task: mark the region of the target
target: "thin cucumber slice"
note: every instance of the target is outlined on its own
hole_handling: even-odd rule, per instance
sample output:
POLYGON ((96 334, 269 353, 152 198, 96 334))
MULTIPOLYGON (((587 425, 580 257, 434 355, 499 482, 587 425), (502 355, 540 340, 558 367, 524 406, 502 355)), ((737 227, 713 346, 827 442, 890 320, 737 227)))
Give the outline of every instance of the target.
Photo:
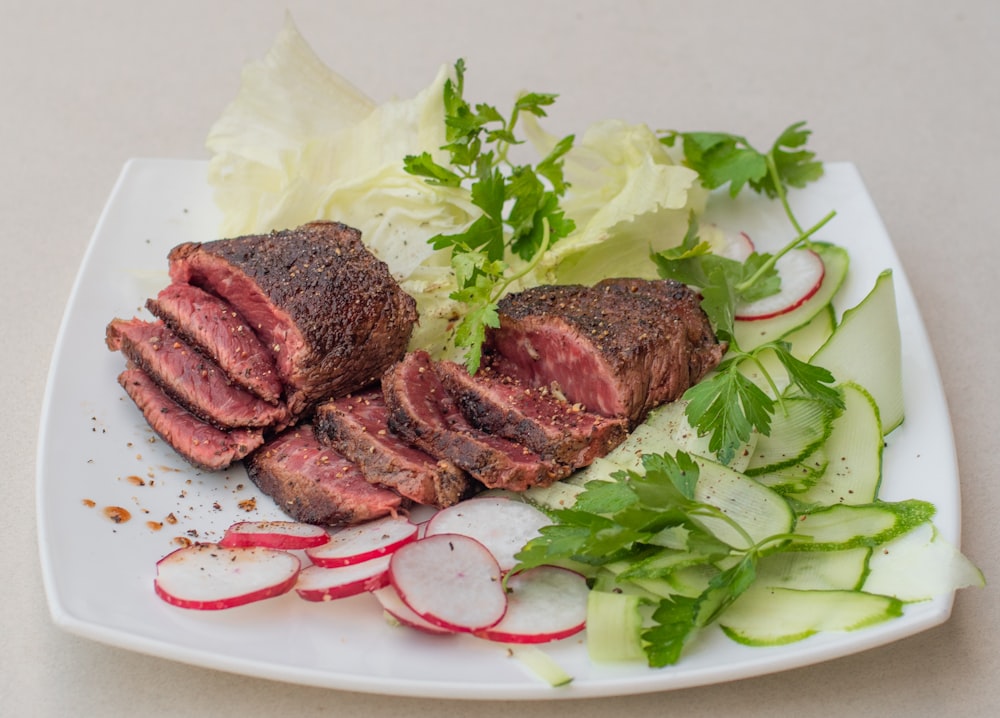
POLYGON ((808 300, 792 311, 767 319, 751 321, 736 321, 734 329, 734 338, 738 346, 745 352, 769 342, 786 336, 791 332, 805 326, 819 313, 825 311, 841 287, 846 276, 849 264, 848 253, 843 248, 825 243, 815 243, 810 247, 815 250, 823 260, 825 268, 824 279, 818 291, 808 300))
POLYGON ((862 588, 868 573, 868 562, 873 549, 866 547, 826 552, 781 552, 762 557, 757 566, 757 582, 764 586, 790 588, 802 590, 858 590, 862 588))
POLYGON ((861 385, 872 395, 879 410, 883 434, 887 434, 903 422, 904 412, 901 360, 901 340, 894 287, 891 269, 880 274, 872 290, 859 304, 845 312, 840 324, 826 343, 811 358, 809 362, 829 370, 838 381, 850 381, 861 385))
MULTIPOLYGON (((808 361, 812 356, 831 336, 836 326, 836 318, 833 306, 828 304, 803 326, 788 333, 781 340, 789 344, 792 356, 802 361, 808 361)), ((755 361, 742 362, 739 371, 770 395, 773 390, 767 377, 771 378, 779 391, 783 392, 788 384, 787 372, 773 351, 762 351, 755 361)))
POLYGON ((890 595, 908 602, 925 600, 966 587, 981 587, 985 585, 984 574, 951 543, 942 536, 933 524, 927 522, 881 546, 873 555, 869 565, 870 573, 864 585, 866 591, 890 595))
POLYGON ((633 594, 591 590, 588 596, 587 624, 586 637, 588 653, 591 660, 595 662, 645 661, 646 657, 640 639, 643 621, 640 611, 641 597, 633 594))
POLYGON ((754 475, 753 479, 783 495, 787 494, 804 492, 816 484, 828 467, 829 461, 824 447, 820 446, 801 461, 793 465, 754 475))
POLYGON ((719 620, 724 633, 738 643, 753 646, 770 646, 786 644, 802 640, 821 631, 850 631, 902 616, 903 602, 891 597, 851 590, 800 590, 788 588, 767 587, 757 584, 749 589, 734 602, 719 620))
POLYGON ((787 550, 804 551, 830 551, 861 547, 874 547, 903 535, 920 525, 930 521, 934 514, 934 506, 928 502, 912 499, 898 502, 877 502, 865 505, 849 505, 843 504, 826 507, 802 514, 795 527, 795 533, 801 535, 805 540, 792 542, 787 550))
POLYGON ((853 383, 847 383, 840 386, 845 404, 845 410, 833 421, 832 430, 824 446, 829 462, 826 470, 816 483, 804 491, 794 494, 795 499, 807 504, 830 505, 842 503, 847 504, 868 504, 876 498, 881 479, 882 459, 884 444, 878 411, 874 401, 865 389, 853 383))
POLYGON ((807 397, 785 397, 779 405, 772 419, 770 435, 758 437, 745 470, 746 475, 754 476, 799 464, 827 441, 831 433, 836 413, 832 406, 807 397))
POLYGON ((724 520, 712 517, 704 517, 700 520, 718 539, 737 549, 747 549, 772 537, 790 532, 795 522, 795 516, 787 501, 775 492, 741 473, 721 464, 702 457, 693 457, 699 468, 699 477, 694 493, 697 500, 717 508, 741 527, 746 536, 724 520))
POLYGON ((536 645, 526 644, 508 644, 508 649, 512 658, 516 659, 532 673, 552 687, 559 687, 571 683, 573 678, 555 659, 536 645))

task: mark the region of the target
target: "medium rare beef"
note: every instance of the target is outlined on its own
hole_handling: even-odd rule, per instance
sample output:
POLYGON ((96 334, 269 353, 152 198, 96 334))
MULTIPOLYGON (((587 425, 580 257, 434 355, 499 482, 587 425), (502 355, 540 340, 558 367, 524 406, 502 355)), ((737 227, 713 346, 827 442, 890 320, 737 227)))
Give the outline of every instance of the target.
POLYGON ((245 462, 250 479, 286 513, 295 520, 315 524, 355 524, 395 513, 406 504, 400 495, 388 489, 371 484, 363 476, 358 466, 331 448, 320 444, 311 424, 302 424, 283 432, 250 455, 245 462))
POLYGON ((400 288, 387 269, 363 244, 358 231, 340 223, 316 222, 291 230, 198 243, 184 243, 172 249, 169 256, 172 281, 191 283, 225 299, 243 316, 274 355, 278 372, 286 387, 286 400, 294 416, 304 413, 318 400, 345 395, 373 383, 405 351, 416 320, 415 301, 400 288))
POLYGON ((485 433, 472 426, 463 416, 458 406, 447 393, 436 373, 431 358, 425 351, 417 350, 409 353, 383 376, 382 389, 389 412, 389 428, 404 439, 437 458, 449 460, 472 475, 487 487, 521 491, 534 486, 546 486, 570 474, 569 467, 545 459, 526 447, 498 436, 485 433))
POLYGON ((213 360, 231 381, 269 402, 277 405, 282 393, 282 385, 271 354, 240 315, 226 302, 196 287, 182 283, 172 283, 160 291, 155 299, 151 298, 146 301, 146 308, 189 344, 213 360))
POLYGON ((545 387, 533 388, 514 378, 486 369, 472 377, 464 366, 448 361, 435 363, 435 369, 445 389, 469 421, 479 429, 509 439, 529 448, 544 457, 575 469, 589 465, 597 457, 605 455, 627 438, 627 425, 624 419, 604 417, 584 410, 581 404, 572 404, 554 394, 545 387))
POLYGON ((500 373, 510 375, 534 387, 549 386, 570 401, 602 415, 625 417, 634 428, 654 406, 676 399, 718 364, 727 348, 717 340, 700 305, 700 295, 680 283, 669 280, 612 279, 590 287, 578 285, 541 286, 506 296, 499 303, 500 327, 489 329, 484 347, 486 362, 500 373))
POLYGON ((118 381, 141 411, 148 424, 158 435, 187 461, 196 467, 211 471, 222 470, 239 460, 264 443, 264 438, 261 429, 237 429, 225 431, 206 423, 185 410, 164 393, 162 389, 139 368, 131 366, 119 375, 118 381))
POLYGON ((168 396, 196 416, 221 428, 266 427, 284 424, 288 418, 285 406, 275 406, 228 382, 227 377, 216 364, 194 350, 159 321, 149 322, 135 318, 128 320, 115 318, 106 327, 106 342, 109 349, 121 352, 160 386, 168 396))
POLYGON ((436 459, 406 442, 388 429, 389 412, 379 388, 362 393, 325 402, 317 407, 313 420, 317 436, 322 443, 329 445, 358 465, 368 481, 389 487, 417 503, 441 508, 452 505, 474 492, 474 483, 469 476, 450 461, 436 459))

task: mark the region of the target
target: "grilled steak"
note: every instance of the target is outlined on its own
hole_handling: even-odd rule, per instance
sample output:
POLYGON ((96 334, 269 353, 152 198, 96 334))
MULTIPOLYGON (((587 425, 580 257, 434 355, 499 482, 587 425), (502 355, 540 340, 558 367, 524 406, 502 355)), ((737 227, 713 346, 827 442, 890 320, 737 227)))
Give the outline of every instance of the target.
POLYGON ((451 461, 490 488, 503 488, 519 491, 535 486, 546 486, 571 473, 568 467, 544 459, 526 447, 500 437, 485 433, 475 428, 465 419, 456 403, 448 395, 434 370, 433 363, 426 352, 419 350, 409 353, 386 373, 382 380, 383 393, 389 412, 389 428, 404 439, 435 457, 451 461))
POLYGON ((146 300, 147 309, 187 342, 214 361, 231 381, 269 402, 276 405, 281 397, 282 385, 277 373, 272 355, 260 341, 246 322, 228 303, 196 287, 187 284, 173 283, 160 291, 156 298, 146 300))
POLYGON ((385 265, 366 249, 357 230, 334 222, 314 222, 295 229, 202 243, 183 243, 169 252, 172 281, 191 283, 225 299, 246 319, 267 347, 274 353, 278 373, 286 387, 286 400, 293 415, 303 414, 319 400, 348 394, 372 383, 404 353, 416 320, 415 301, 398 286, 385 265))
POLYGON ((165 393, 194 415, 221 428, 264 427, 279 425, 287 421, 287 411, 284 406, 275 406, 228 382, 227 377, 215 363, 195 351, 161 322, 148 322, 138 319, 125 320, 115 318, 106 327, 106 343, 111 350, 120 351, 162 387, 165 393))
POLYGON ((355 524, 394 513, 405 505, 398 493, 371 484, 365 479, 357 465, 349 461, 331 448, 320 444, 311 424, 303 424, 283 432, 250 455, 245 462, 250 479, 284 511, 295 520, 316 524, 355 524))
POLYGON ((159 436, 192 465, 210 471, 222 470, 239 460, 264 443, 262 431, 258 429, 237 429, 225 431, 206 423, 185 410, 164 393, 162 389, 139 368, 129 367, 119 375, 118 381, 141 411, 148 424, 159 436))
POLYGON ((486 361, 499 373, 510 375, 534 387, 549 387, 563 395, 571 403, 582 403, 587 409, 605 416, 625 417, 633 428, 657 405, 675 399, 718 364, 724 352, 700 306, 700 296, 682 284, 669 280, 613 279, 588 287, 577 285, 541 286, 506 296, 499 303, 500 327, 488 330, 485 348, 486 361))
POLYGON ((478 429, 509 439, 527 447, 545 458, 568 466, 574 469, 589 465, 597 457, 605 455, 627 438, 627 425, 624 419, 604 417, 584 410, 580 404, 571 404, 544 388, 532 388, 513 378, 486 369, 471 377, 466 368, 453 362, 443 361, 435 364, 435 369, 444 387, 466 418, 478 429))
POLYGON ((465 473, 449 461, 436 459, 399 438, 388 429, 389 412, 379 389, 373 389, 357 395, 324 402, 317 407, 313 420, 315 431, 320 442, 331 446, 344 456, 357 464, 369 482, 384 485, 419 504, 441 507, 453 505, 473 492, 473 482, 465 473))

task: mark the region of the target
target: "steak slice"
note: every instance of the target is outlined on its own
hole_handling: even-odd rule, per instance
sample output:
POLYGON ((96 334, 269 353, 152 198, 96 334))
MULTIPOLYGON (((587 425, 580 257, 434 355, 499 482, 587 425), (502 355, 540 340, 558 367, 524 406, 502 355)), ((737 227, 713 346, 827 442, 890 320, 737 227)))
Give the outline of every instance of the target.
POLYGON ((227 377, 217 365, 194 350, 161 322, 148 322, 135 318, 128 320, 115 318, 106 327, 106 342, 109 349, 121 352, 162 387, 165 393, 194 415, 221 428, 266 427, 284 424, 289 419, 285 406, 274 406, 228 382, 227 377))
POLYGON ((175 402, 147 375, 139 368, 131 366, 118 376, 118 381, 141 411, 149 426, 183 458, 195 467, 210 471, 223 470, 263 444, 264 440, 261 429, 237 429, 226 431, 217 428, 197 418, 175 402))
POLYGON ((487 369, 471 377, 464 366, 448 361, 435 363, 435 369, 445 389, 469 421, 478 429, 515 441, 544 457, 575 469, 589 465, 596 458, 605 455, 626 439, 628 428, 625 419, 604 417, 584 410, 580 404, 572 404, 556 396, 545 387, 533 388, 514 378, 496 373, 487 369))
POLYGON ((404 501, 400 495, 388 489, 371 484, 363 476, 358 466, 331 448, 320 444, 311 424, 302 424, 281 433, 249 456, 245 462, 250 479, 286 513, 297 521, 322 525, 355 524, 392 514, 404 506, 404 501))
POLYGON ((272 356, 242 317, 226 302, 194 286, 181 283, 173 283, 160 291, 155 299, 151 298, 146 301, 146 308, 191 345, 213 360, 231 381, 272 404, 277 404, 281 398, 282 387, 272 356))
POLYGON ((484 350, 487 364, 534 387, 548 386, 562 394, 570 403, 581 403, 589 410, 605 416, 625 417, 632 428, 642 421, 653 407, 678 398, 719 363, 727 347, 718 342, 700 305, 700 296, 683 284, 670 280, 611 279, 590 287, 578 285, 541 286, 505 296, 499 303, 500 327, 488 329, 484 350))
POLYGON ((382 380, 383 393, 389 412, 388 426, 399 436, 437 458, 449 460, 490 488, 504 488, 519 492, 534 486, 546 486, 570 474, 569 467, 545 459, 526 447, 498 436, 490 435, 475 428, 465 419, 457 405, 447 393, 436 373, 431 358, 425 351, 417 350, 409 353, 386 373, 382 380))
POLYGON ((319 400, 346 395, 377 381, 384 371, 404 354, 417 317, 415 301, 400 288, 385 265, 364 246, 358 231, 340 223, 314 222, 295 229, 200 243, 185 243, 174 247, 169 254, 172 281, 191 283, 225 299, 246 320, 275 357, 278 373, 286 387, 286 402, 295 417, 306 412, 319 400))
POLYGON ((449 461, 436 459, 406 442, 388 429, 389 412, 380 390, 374 389, 360 394, 324 402, 317 407, 313 420, 315 431, 320 442, 331 446, 344 456, 357 464, 369 482, 389 487, 417 503, 441 508, 455 504, 473 492, 473 483, 468 475, 449 461))

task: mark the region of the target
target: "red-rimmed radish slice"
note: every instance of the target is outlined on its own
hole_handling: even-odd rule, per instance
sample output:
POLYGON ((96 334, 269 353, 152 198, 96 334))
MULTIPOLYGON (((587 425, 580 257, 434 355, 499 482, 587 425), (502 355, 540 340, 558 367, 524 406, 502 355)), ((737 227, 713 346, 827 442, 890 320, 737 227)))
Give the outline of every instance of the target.
POLYGON ((154 581, 155 591, 163 600, 178 607, 202 610, 216 610, 234 607, 280 595, 289 591, 295 584, 301 569, 298 557, 284 550, 262 547, 222 547, 215 544, 193 544, 170 553, 157 563, 157 575, 154 581))
POLYGON ((294 587, 300 598, 311 601, 326 601, 348 597, 379 589, 389 585, 388 571, 390 556, 385 555, 364 562, 331 568, 314 565, 303 568, 294 587))
POLYGON ((312 548, 327 543, 330 537, 323 527, 300 522, 275 520, 276 521, 249 521, 239 522, 229 526, 218 545, 226 547, 249 546, 260 546, 287 550, 312 548))
POLYGON ((463 535, 440 533, 403 545, 391 557, 389 573, 391 583, 404 603, 417 615, 434 625, 457 632, 477 632, 488 628, 501 620, 506 610, 507 604, 500 567, 490 551, 477 540, 463 535))
POLYGON ((511 643, 541 643, 562 639, 580 632, 586 625, 587 609, 589 589, 584 576, 571 570, 553 566, 539 566, 508 577, 506 585, 507 591, 508 607, 503 620, 476 635, 489 640, 511 643))
POLYGON ((372 591, 373 596, 378 600, 386 614, 401 625, 436 635, 453 635, 453 631, 437 626, 427 621, 418 615, 404 603, 393 586, 389 585, 372 591))
POLYGON ((718 255, 744 263, 755 250, 755 244, 746 232, 739 232, 737 233, 727 233, 721 236, 721 242, 712 248, 713 252, 718 255))
POLYGON ((504 572, 515 566, 516 561, 514 557, 528 541, 538 535, 540 528, 552 524, 551 519, 543 512, 531 505, 520 501, 503 497, 482 497, 468 500, 441 510, 428 521, 425 532, 426 536, 444 533, 456 533, 474 538, 488 548, 504 572))
POLYGON ((306 550, 306 555, 315 565, 329 568, 349 565, 366 561, 391 553, 407 543, 417 539, 418 526, 404 517, 388 516, 356 526, 344 528, 331 532, 329 541, 321 546, 306 550))
POLYGON ((819 254, 809 249, 793 249, 777 260, 775 267, 781 280, 781 288, 777 293, 750 303, 740 305, 736 307, 735 316, 736 320, 751 321, 771 318, 792 311, 810 298, 819 290, 825 275, 825 265, 819 254))

